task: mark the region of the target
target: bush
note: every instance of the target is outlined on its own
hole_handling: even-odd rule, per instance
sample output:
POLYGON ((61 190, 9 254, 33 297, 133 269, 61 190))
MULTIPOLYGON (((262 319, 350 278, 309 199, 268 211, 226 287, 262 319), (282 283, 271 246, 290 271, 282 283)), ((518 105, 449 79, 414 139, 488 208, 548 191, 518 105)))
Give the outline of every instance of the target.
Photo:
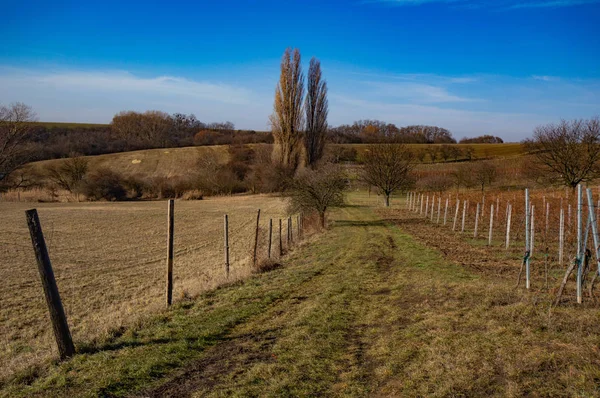
POLYGON ((96 200, 107 200, 111 201, 118 200, 123 200, 127 199, 127 195, 126 182, 122 175, 107 168, 100 168, 89 174, 84 185, 84 193, 89 199, 96 200))

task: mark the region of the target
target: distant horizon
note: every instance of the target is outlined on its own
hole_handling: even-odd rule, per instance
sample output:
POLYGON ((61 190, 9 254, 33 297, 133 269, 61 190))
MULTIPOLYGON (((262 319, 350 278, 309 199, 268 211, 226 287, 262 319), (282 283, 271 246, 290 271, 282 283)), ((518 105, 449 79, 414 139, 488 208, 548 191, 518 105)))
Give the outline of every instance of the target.
POLYGON ((243 1, 186 3, 185 7, 157 2, 65 2, 58 5, 35 0, 6 5, 6 22, 0 28, 0 103, 23 102, 31 106, 42 120, 88 123, 108 123, 118 111, 160 110, 169 113, 193 113, 203 122, 231 121, 240 129, 267 131, 281 56, 288 46, 301 50, 304 73, 312 56, 319 58, 329 87, 329 124, 335 126, 363 119, 376 119, 402 126, 419 124, 441 126, 451 131, 456 139, 490 134, 516 143, 530 136, 536 126, 568 119, 588 119, 600 114, 600 27, 600 0, 501 0, 497 1, 453 0, 294 0, 283 3, 262 0, 249 4, 243 1))

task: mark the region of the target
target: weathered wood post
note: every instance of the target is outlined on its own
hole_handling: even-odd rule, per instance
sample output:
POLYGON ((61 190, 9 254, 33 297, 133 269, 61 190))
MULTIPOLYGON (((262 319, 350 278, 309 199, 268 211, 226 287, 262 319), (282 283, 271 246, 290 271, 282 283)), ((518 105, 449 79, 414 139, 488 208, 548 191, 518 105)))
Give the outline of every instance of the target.
POLYGON ((173 276, 174 240, 174 200, 170 199, 168 202, 168 229, 167 252, 167 265, 166 298, 166 304, 168 308, 172 303, 173 280, 173 276))
POLYGON ((494 204, 491 204, 490 213, 489 236, 488 234, 488 245, 491 246, 492 244, 493 231, 494 213, 494 204))
POLYGON ((230 264, 229 247, 228 220, 228 216, 226 213, 224 216, 224 247, 225 265, 225 269, 226 277, 229 278, 230 264))
POLYGON ((279 222, 279 256, 281 257, 283 254, 282 235, 282 220, 280 217, 279 222))
POLYGON ((75 351, 66 317, 56 282, 50 260, 38 215, 36 209, 26 210, 26 218, 34 251, 36 258, 44 294, 48 308, 54 334, 58 348, 60 360, 73 356, 75 351))
POLYGON ((272 219, 269 219, 269 230, 268 249, 268 257, 270 260, 271 256, 272 238, 272 219))
POLYGON ((255 231, 254 252, 253 250, 253 264, 256 265, 257 261, 258 238, 259 233, 260 209, 258 209, 257 214, 256 224, 255 231))

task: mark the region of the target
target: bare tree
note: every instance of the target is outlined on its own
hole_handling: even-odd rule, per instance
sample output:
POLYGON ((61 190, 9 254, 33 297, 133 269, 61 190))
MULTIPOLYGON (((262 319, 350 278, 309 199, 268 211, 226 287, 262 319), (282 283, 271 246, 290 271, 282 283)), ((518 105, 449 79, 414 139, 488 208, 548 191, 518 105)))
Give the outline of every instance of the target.
POLYGON ((327 96, 327 85, 326 81, 322 79, 321 69, 319 60, 313 57, 310 62, 308 77, 308 83, 306 101, 305 105, 306 111, 306 129, 304 137, 304 142, 306 157, 306 164, 311 167, 315 167, 316 163, 323 157, 327 130, 328 103, 327 96))
POLYGON ((0 106, 0 182, 4 180, 15 170, 24 164, 27 160, 25 154, 25 140, 31 126, 29 123, 36 120, 36 115, 32 108, 24 103, 17 102, 6 106, 0 106))
POLYGON ((80 156, 73 156, 59 163, 61 164, 55 163, 50 165, 47 169, 48 178, 58 186, 72 193, 78 191, 81 187, 88 170, 88 159, 80 156))
POLYGON ((563 120, 557 124, 549 124, 537 127, 534 131, 533 138, 524 142, 528 151, 534 154, 538 164, 555 180, 574 189, 579 183, 588 181, 599 176, 598 163, 600 159, 600 119, 596 117, 589 120, 577 120, 567 121, 563 120))
POLYGON ((329 208, 341 206, 344 202, 344 198, 343 193, 346 188, 346 176, 342 167, 337 165, 327 164, 317 169, 306 169, 300 172, 294 179, 289 190, 285 193, 291 198, 291 211, 315 211, 319 214, 321 227, 325 228, 326 222, 325 214, 329 208))
POLYGON ((289 47, 282 57, 280 78, 276 88, 274 106, 274 112, 270 118, 275 143, 274 150, 274 160, 294 172, 299 165, 301 159, 302 143, 302 133, 304 122, 303 108, 304 86, 300 52, 297 48, 292 51, 289 47))
POLYGON ((362 172, 362 179, 368 184, 375 187, 384 195, 386 206, 389 206, 391 193, 401 189, 407 189, 412 182, 409 173, 414 166, 414 158, 412 153, 405 145, 401 144, 384 143, 384 144, 369 145, 363 157, 364 166, 362 172))
POLYGON ((497 167, 492 163, 488 161, 482 161, 475 164, 475 168, 474 166, 473 181, 478 184, 483 192, 486 186, 490 186, 497 178, 497 167))

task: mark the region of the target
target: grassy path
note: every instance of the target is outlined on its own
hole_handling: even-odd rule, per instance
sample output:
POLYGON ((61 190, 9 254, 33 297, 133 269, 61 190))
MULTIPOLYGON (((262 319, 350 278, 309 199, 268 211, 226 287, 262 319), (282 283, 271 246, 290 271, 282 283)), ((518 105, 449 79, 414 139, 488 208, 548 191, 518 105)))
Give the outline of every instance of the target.
POLYGON ((420 245, 402 230, 402 224, 395 225, 380 218, 369 207, 354 205, 336 211, 332 229, 289 255, 285 267, 215 291, 193 302, 183 302, 175 309, 92 348, 63 364, 39 369, 4 386, 2 394, 13 396, 257 396, 596 396, 600 394, 599 340, 597 336, 598 310, 556 312, 550 322, 545 304, 513 288, 511 283, 452 264, 435 251, 420 245))

